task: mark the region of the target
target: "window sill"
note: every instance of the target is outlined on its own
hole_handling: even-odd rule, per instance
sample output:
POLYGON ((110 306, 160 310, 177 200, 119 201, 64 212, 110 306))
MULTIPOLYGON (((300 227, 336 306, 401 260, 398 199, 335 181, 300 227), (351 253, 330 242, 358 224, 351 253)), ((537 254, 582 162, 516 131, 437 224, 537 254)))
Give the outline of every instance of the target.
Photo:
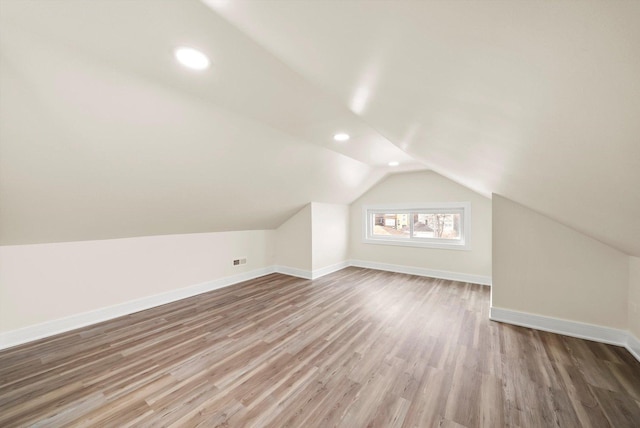
POLYGON ((409 240, 405 241, 385 239, 377 239, 365 238, 362 242, 366 244, 384 245, 395 246, 414 247, 436 249, 440 249, 464 251, 471 251, 471 246, 467 244, 440 243, 434 242, 427 242, 411 241, 409 240))

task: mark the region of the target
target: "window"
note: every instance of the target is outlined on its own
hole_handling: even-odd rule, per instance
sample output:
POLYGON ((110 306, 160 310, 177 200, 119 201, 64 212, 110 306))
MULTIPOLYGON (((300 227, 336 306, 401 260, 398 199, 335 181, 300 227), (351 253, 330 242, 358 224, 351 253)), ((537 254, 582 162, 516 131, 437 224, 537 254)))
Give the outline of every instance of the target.
POLYGON ((364 243, 452 249, 470 250, 470 212, 471 208, 469 202, 458 202, 454 203, 441 203, 401 205, 367 206, 363 207, 363 222, 364 228, 363 239, 364 243))

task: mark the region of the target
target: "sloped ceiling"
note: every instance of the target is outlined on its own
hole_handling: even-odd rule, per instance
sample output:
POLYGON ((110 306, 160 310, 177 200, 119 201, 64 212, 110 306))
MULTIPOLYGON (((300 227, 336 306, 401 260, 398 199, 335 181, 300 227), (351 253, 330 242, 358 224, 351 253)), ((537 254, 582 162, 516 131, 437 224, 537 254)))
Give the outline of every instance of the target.
POLYGON ((483 194, 499 193, 627 253, 640 257, 640 2, 439 1, 234 1, 204 0, 215 10, 292 68, 334 96, 393 143, 434 170, 483 194))
POLYGON ((308 201, 349 203, 391 170, 385 164, 396 159, 404 170, 430 168, 485 195, 499 193, 628 253, 640 256, 640 28, 640 2, 290 1, 179 0, 0 1, 0 242, 5 244, 93 239, 159 234, 276 227, 308 201), (190 73, 173 62, 172 50, 182 44, 206 51, 214 63, 206 73, 190 73), (354 136, 347 144, 334 142, 330 137, 339 130, 354 136))
POLYGON ((178 233, 275 228, 311 200, 348 204, 391 170, 386 164, 392 159, 401 162, 400 170, 425 169, 336 100, 299 75, 199 1, 134 0, 130 1, 22 1, 2 0, 0 14, 0 235, 2 244, 53 242, 178 233), (173 49, 184 44, 208 52, 213 62, 212 69, 200 73, 180 67, 173 59, 173 49), (348 131, 353 137, 347 144, 332 141, 337 131, 348 131))

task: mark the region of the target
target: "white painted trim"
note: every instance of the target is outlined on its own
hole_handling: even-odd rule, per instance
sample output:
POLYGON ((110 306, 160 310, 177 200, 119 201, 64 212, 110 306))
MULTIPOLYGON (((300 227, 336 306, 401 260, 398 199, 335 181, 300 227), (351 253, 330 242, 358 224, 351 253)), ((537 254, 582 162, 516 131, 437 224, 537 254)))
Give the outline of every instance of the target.
POLYGON ((621 346, 626 344, 627 331, 606 327, 567 320, 538 315, 522 312, 499 308, 490 307, 490 319, 494 321, 503 322, 524 327, 566 335, 583 339, 621 346))
MULTIPOLYGON (((355 260, 349 260, 312 271, 303 270, 284 266, 271 266, 190 286, 176 290, 131 301, 7 332, 0 333, 0 350, 80 328, 179 300, 246 281, 276 272, 306 279, 315 279, 351 266, 445 279, 487 285, 492 285, 489 277, 414 267, 355 260)), ((640 340, 629 332, 611 328, 531 314, 499 308, 492 307, 490 314, 491 320, 615 345, 624 346, 640 362, 640 340)))
MULTIPOLYGON (((464 251, 471 251, 471 202, 453 202, 410 204, 400 204, 366 205, 362 207, 362 242, 366 244, 386 245, 440 249, 464 251), (463 218, 462 227, 462 240, 457 242, 451 242, 446 240, 434 238, 420 238, 414 237, 406 238, 371 236, 370 232, 372 229, 371 219, 372 220, 371 214, 376 213, 391 212, 407 214, 417 211, 444 210, 442 209, 459 211, 463 218)), ((413 226, 411 223, 410 227, 413 235, 413 226)))
POLYGON ((11 331, 0 333, 0 349, 4 349, 94 324, 186 298, 210 291, 218 289, 263 276, 275 272, 274 266, 267 267, 194 285, 187 287, 118 304, 74 315, 11 331))
POLYGON ((496 321, 549 332, 618 346, 623 346, 640 362, 640 341, 628 331, 590 324, 538 315, 500 308, 490 307, 490 319, 496 321))
POLYGON ((172 302, 276 272, 306 279, 316 279, 347 267, 351 266, 446 279, 490 285, 491 281, 490 277, 486 277, 414 267, 386 264, 356 260, 349 260, 311 271, 284 266, 271 266, 194 285, 187 287, 110 306, 6 332, 0 332, 0 350, 91 325, 172 302))
POLYGON ((401 273, 443 279, 486 285, 491 285, 491 277, 485 276, 454 272, 430 269, 426 268, 407 266, 359 260, 350 260, 349 265, 351 266, 401 273))
POLYGON ((277 265, 279 266, 275 266, 275 272, 284 274, 301 278, 306 279, 312 279, 313 274, 311 271, 290 267, 277 265))
POLYGON ((639 361, 640 361, 640 339, 639 339, 630 332, 628 332, 627 337, 626 346, 625 346, 628 351, 639 361))
POLYGON ((321 268, 313 270, 311 274, 311 279, 316 279, 321 277, 338 271, 350 266, 349 261, 344 261, 339 263, 338 263, 321 268))
POLYGON ((313 271, 296 268, 285 266, 275 266, 275 272, 297 277, 305 279, 316 279, 329 274, 350 266, 348 261, 338 263, 314 270, 313 271))

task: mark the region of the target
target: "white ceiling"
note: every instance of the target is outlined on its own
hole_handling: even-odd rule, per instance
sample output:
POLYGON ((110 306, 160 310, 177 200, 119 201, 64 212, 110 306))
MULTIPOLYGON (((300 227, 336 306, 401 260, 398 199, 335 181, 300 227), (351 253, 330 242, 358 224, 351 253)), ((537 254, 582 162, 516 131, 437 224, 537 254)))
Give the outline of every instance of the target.
POLYGON ((309 201, 349 204, 390 171, 426 169, 368 125, 345 106, 299 75, 204 5, 196 1, 1 1, 0 21, 0 108, 2 123, 0 130, 0 243, 13 244, 111 238, 174 233, 275 228, 309 201), (213 68, 198 74, 175 63, 172 49, 183 45, 198 47, 212 57, 213 68), (337 131, 347 131, 352 136, 348 143, 336 143, 332 137, 337 131), (401 167, 389 168, 388 161, 401 161, 401 167))
POLYGON ((205 0, 211 7, 292 68, 342 102, 385 137, 430 168, 481 193, 499 193, 630 254, 640 256, 640 1, 597 2, 417 1, 227 1, 205 0))
POLYGON ((640 256, 640 25, 640 2, 609 2, 277 1, 191 0, 161 1, 1 0, 0 5, 0 242, 6 244, 94 239, 159 234, 275 227, 308 201, 349 203, 389 172, 388 160, 400 160, 402 170, 430 168, 485 195, 499 193, 628 253, 640 256), (199 74, 183 69, 172 59, 172 50, 181 44, 200 48, 212 58, 212 68, 199 74), (348 143, 335 143, 330 137, 339 130, 354 136, 348 143))

